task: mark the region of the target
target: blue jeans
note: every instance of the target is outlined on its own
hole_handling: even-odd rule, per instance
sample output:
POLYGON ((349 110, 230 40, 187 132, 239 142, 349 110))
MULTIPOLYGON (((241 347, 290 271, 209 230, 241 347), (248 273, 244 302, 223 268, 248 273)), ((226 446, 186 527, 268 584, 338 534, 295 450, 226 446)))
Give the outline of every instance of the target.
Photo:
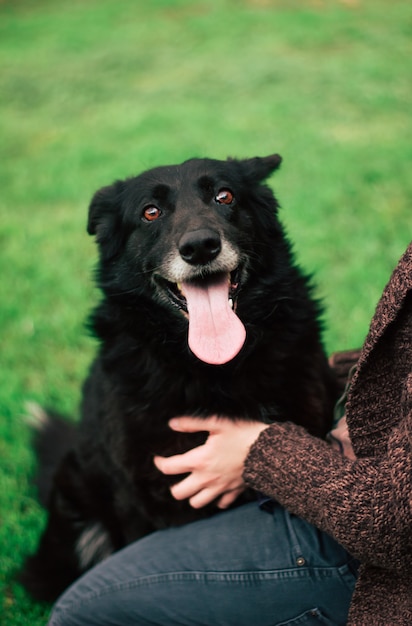
POLYGON ((356 576, 357 565, 347 552, 330 537, 296 516, 290 514, 279 505, 273 505, 269 512, 252 503, 185 526, 156 532, 119 551, 87 573, 62 595, 55 606, 49 626, 189 626, 242 626, 307 625, 314 624, 345 625, 356 576))

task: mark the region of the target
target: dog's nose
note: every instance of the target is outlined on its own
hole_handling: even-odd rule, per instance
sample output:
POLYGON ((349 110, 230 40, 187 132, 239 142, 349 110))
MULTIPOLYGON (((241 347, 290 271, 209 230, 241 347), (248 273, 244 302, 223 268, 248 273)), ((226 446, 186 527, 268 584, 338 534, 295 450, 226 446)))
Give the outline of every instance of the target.
POLYGON ((215 231, 211 229, 199 229, 197 230, 188 232, 183 235, 179 242, 179 252, 182 258, 187 262, 191 264, 205 264, 217 257, 221 250, 221 240, 219 234, 215 231))

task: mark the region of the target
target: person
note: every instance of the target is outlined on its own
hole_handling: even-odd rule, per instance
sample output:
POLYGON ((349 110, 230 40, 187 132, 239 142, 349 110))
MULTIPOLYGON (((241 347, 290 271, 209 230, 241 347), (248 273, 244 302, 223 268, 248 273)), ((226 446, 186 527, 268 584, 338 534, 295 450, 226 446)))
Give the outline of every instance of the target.
MULTIPOLYGON (((205 422, 210 434, 205 444, 180 456, 154 459, 158 468, 166 474, 189 472, 187 477, 172 487, 174 498, 187 499, 197 508, 218 497, 222 512, 209 519, 151 534, 108 558, 76 582, 56 603, 49 624, 53 626, 96 625, 156 625, 263 626, 305 624, 395 625, 412 624, 412 241, 393 273, 379 303, 360 354, 348 353, 332 356, 332 366, 344 376, 359 356, 350 384, 345 416, 327 442, 314 437, 291 422, 270 424, 234 422, 213 416, 205 422), (227 509, 247 485, 263 494, 258 502, 227 509)), ((177 431, 205 430, 205 423, 185 415, 172 420, 170 426, 177 431)))

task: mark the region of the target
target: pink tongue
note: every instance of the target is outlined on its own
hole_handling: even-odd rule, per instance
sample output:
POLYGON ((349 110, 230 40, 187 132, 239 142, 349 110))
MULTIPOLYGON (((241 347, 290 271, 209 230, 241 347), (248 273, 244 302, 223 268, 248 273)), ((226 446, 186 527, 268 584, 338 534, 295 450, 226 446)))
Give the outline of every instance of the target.
POLYGON ((190 349, 200 360, 213 365, 223 364, 234 358, 242 348, 246 337, 246 331, 242 323, 232 310, 228 301, 229 287, 227 274, 210 284, 203 286, 198 283, 182 283, 182 291, 187 301, 189 317, 189 328, 188 341, 190 349))

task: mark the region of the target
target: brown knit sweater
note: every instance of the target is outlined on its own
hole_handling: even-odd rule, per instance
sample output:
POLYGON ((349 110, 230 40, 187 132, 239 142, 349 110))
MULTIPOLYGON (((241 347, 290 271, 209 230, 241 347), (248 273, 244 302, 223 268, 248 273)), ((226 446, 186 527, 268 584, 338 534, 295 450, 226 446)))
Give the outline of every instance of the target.
POLYGON ((245 464, 244 478, 248 484, 279 501, 285 507, 331 535, 362 563, 350 610, 348 624, 355 626, 379 626, 412 625, 412 242, 394 272, 379 303, 359 359, 358 367, 353 379, 347 407, 347 421, 353 447, 358 459, 354 461, 341 456, 325 442, 311 436, 293 423, 273 424, 262 433, 251 449, 245 464))

